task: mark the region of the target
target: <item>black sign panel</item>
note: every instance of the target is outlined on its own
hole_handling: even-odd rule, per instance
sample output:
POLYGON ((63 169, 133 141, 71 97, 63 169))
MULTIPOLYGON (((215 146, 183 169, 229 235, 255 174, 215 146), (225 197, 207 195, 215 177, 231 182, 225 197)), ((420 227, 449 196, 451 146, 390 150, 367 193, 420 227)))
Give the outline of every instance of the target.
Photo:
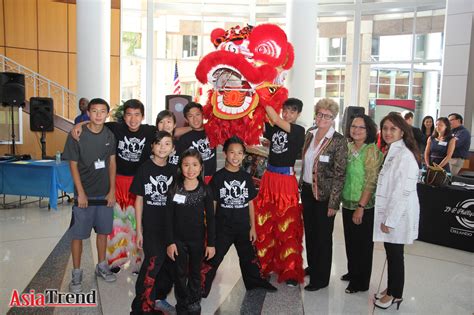
POLYGON ((472 252, 474 252, 474 191, 455 187, 445 187, 437 188, 422 184, 418 184, 418 194, 420 205, 419 240, 431 243, 472 252))

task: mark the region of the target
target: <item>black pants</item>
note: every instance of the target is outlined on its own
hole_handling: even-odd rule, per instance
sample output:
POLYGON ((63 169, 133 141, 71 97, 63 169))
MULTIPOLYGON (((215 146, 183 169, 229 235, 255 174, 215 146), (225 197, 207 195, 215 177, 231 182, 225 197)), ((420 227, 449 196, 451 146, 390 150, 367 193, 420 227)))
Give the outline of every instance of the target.
POLYGON ((348 271, 350 278, 349 288, 364 291, 369 289, 370 280, 372 268, 373 248, 374 247, 373 238, 374 208, 369 209, 365 209, 361 224, 359 225, 354 224, 352 220, 354 210, 343 208, 343 220, 345 244, 347 260, 348 271))
POLYGON ((404 244, 384 243, 384 247, 386 251, 387 261, 388 279, 387 294, 396 298, 403 298, 404 278, 404 244))
POLYGON ((255 248, 249 238, 249 229, 233 229, 217 222, 216 225, 216 253, 213 259, 204 263, 203 270, 205 277, 203 285, 204 291, 202 296, 207 297, 209 293, 218 268, 226 255, 231 245, 234 244, 238 254, 240 267, 244 284, 247 290, 262 286, 260 285, 267 280, 262 278, 260 271, 260 264, 256 254, 255 248))
POLYGON ((335 216, 327 217, 328 207, 328 201, 319 201, 314 198, 310 185, 304 184, 301 195, 303 206, 303 212, 305 235, 307 259, 310 271, 310 283, 321 288, 328 286, 331 272, 332 254, 332 236, 335 216))
POLYGON ((144 258, 135 286, 136 295, 132 303, 132 309, 131 314, 150 314, 154 313, 154 304, 156 299, 165 299, 171 290, 173 285, 173 266, 171 260, 167 258, 165 242, 157 237, 151 237, 144 233, 143 247, 144 253, 144 258))
POLYGON ((201 282, 200 273, 204 252, 204 240, 197 238, 196 240, 190 241, 176 241, 176 243, 178 254, 175 261, 175 295, 177 302, 176 309, 178 313, 186 313, 189 305, 196 303, 200 303, 201 297, 201 282))

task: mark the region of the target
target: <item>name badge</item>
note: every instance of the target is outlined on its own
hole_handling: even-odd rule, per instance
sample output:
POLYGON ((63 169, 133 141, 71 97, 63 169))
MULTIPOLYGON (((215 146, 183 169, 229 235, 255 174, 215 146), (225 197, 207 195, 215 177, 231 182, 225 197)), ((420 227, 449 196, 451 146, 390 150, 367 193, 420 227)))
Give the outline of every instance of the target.
POLYGON ((439 141, 438 144, 442 146, 446 146, 447 144, 447 142, 445 141, 439 141))
POLYGON ((173 198, 173 201, 179 204, 184 204, 186 199, 187 198, 183 195, 177 194, 175 194, 173 198))
POLYGON ((319 157, 319 161, 322 162, 327 162, 325 163, 329 162, 329 156, 327 155, 320 155, 319 157))
POLYGON ((96 170, 100 169, 105 168, 105 161, 98 159, 98 160, 94 162, 95 168, 96 170))

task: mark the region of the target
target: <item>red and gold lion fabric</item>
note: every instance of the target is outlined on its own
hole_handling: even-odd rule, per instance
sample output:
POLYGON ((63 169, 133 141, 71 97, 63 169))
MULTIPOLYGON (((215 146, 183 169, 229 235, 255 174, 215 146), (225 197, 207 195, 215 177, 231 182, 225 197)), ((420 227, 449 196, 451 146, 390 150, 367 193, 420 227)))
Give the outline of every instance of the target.
POLYGON ((282 86, 287 70, 292 67, 294 58, 294 51, 283 30, 275 24, 263 24, 255 27, 249 26, 241 27, 237 26, 228 30, 220 29, 213 30, 211 34, 211 41, 217 49, 202 58, 197 67, 195 73, 198 80, 203 84, 212 84, 212 88, 208 93, 208 100, 204 107, 204 117, 208 120, 204 127, 212 147, 223 144, 225 140, 234 135, 238 136, 248 145, 258 144, 264 123, 267 119, 264 106, 270 105, 279 113, 283 103, 288 98, 288 90, 282 86))

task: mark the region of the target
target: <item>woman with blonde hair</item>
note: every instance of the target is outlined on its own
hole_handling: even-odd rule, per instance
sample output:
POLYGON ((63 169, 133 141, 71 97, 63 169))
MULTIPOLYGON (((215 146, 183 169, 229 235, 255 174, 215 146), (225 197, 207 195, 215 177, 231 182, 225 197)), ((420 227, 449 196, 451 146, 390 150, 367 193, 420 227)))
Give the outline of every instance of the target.
POLYGON ((332 236, 335 215, 340 206, 340 199, 344 182, 347 159, 347 142, 343 135, 335 131, 332 123, 339 113, 339 105, 331 99, 322 99, 315 105, 315 122, 317 127, 308 130, 303 148, 302 161, 302 168, 300 180, 300 185, 302 189, 301 196, 303 207, 304 226, 308 266, 307 271, 310 277, 310 282, 304 289, 308 291, 316 291, 329 285, 332 257, 332 236))

